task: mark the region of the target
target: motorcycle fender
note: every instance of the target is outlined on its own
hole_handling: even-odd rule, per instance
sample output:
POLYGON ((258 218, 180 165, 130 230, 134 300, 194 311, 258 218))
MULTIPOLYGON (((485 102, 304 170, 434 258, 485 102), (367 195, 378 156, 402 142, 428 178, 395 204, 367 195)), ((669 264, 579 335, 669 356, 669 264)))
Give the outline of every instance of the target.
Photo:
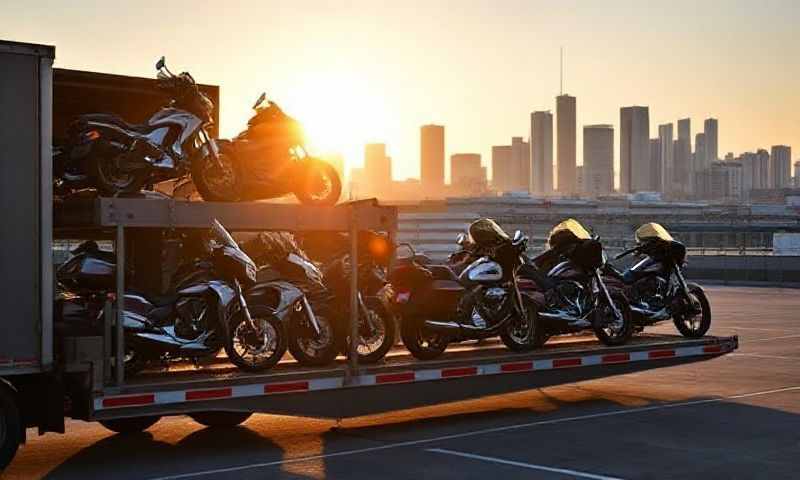
POLYGON ((219 326, 225 338, 229 336, 229 330, 230 320, 236 312, 239 306, 236 292, 231 286, 224 282, 220 281, 212 281, 207 284, 210 291, 214 292, 217 300, 219 326))
POLYGON ((304 297, 303 291, 293 284, 285 281, 276 281, 259 284, 248 292, 248 297, 255 289, 270 290, 277 294, 278 302, 274 305, 267 305, 256 300, 248 300, 248 306, 253 314, 261 313, 275 316, 281 321, 285 321, 290 318, 293 306, 304 297))

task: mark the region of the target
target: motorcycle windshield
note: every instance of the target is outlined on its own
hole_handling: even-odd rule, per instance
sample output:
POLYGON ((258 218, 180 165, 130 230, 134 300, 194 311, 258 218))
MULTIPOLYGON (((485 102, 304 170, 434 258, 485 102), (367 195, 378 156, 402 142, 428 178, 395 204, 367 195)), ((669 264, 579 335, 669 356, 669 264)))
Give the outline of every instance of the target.
POLYGON ((642 242, 655 239, 671 242, 675 240, 664 227, 657 223, 652 222, 643 225, 638 228, 635 233, 635 238, 637 242, 642 242))
POLYGON ((506 241, 510 241, 510 238, 494 220, 487 218, 482 218, 473 222, 468 229, 468 242, 472 243, 478 246, 490 246, 499 244, 506 241))
POLYGON ((239 246, 230 234, 224 227, 217 219, 213 219, 211 226, 212 239, 220 246, 227 246, 235 249, 240 250, 239 246))
POLYGON ((557 248, 581 240, 587 240, 592 238, 590 233, 576 220, 571 218, 561 222, 552 229, 549 234, 547 244, 548 248, 557 248))

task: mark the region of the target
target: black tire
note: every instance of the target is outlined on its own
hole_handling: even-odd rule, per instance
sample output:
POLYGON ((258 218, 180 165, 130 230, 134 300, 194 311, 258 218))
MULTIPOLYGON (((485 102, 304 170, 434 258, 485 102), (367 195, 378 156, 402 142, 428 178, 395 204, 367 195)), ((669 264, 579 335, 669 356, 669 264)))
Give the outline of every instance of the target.
POLYGON ((403 318, 401 321, 401 337, 405 346, 414 357, 420 360, 431 360, 440 356, 447 348, 449 341, 444 335, 425 331, 423 318, 403 318))
POLYGON ((312 326, 307 324, 305 317, 305 312, 296 312, 294 316, 290 319, 288 341, 288 349, 292 355, 302 366, 324 366, 333 362, 338 354, 339 348, 333 325, 328 314, 316 314, 316 318, 322 330, 321 335, 318 336, 312 326))
POLYGON ((548 337, 538 319, 538 309, 533 301, 524 297, 523 300, 526 312, 528 318, 524 325, 525 333, 516 328, 522 326, 513 320, 508 323, 507 328, 500 333, 500 337, 505 346, 510 350, 516 352, 527 352, 542 347, 546 342, 548 337))
POLYGON ((702 288, 696 284, 687 284, 690 295, 693 297, 692 301, 698 301, 701 311, 701 317, 699 322, 695 325, 689 325, 686 323, 690 320, 694 321, 696 315, 690 318, 683 314, 674 316, 673 321, 678 331, 684 336, 688 338, 701 338, 707 333, 711 325, 711 311, 710 304, 702 288))
POLYGON ((341 180, 337 171, 329 163, 316 159, 309 159, 303 164, 301 179, 295 191, 295 195, 301 203, 305 205, 326 206, 332 206, 337 203, 341 195, 342 187, 341 180))
POLYGON ((237 426, 245 422, 252 416, 252 412, 220 411, 207 411, 203 412, 195 412, 189 414, 190 418, 204 426, 211 428, 229 428, 237 426))
POLYGON ((625 344, 629 341, 633 333, 633 318, 629 303, 626 298, 622 293, 612 293, 611 296, 616 306, 622 315, 622 324, 616 329, 608 326, 605 317, 608 315, 613 315, 610 308, 604 304, 595 310, 595 318, 593 324, 594 331, 598 339, 604 344, 608 346, 616 346, 625 344))
POLYGON ((191 167, 191 177, 197 191, 205 201, 228 202, 235 202, 240 200, 241 190, 240 177, 235 158, 229 147, 221 147, 218 158, 223 170, 216 164, 210 154, 193 160, 191 167))
MULTIPOLYGON (((358 357, 359 364, 373 364, 378 362, 385 357, 395 343, 396 329, 394 319, 380 299, 373 297, 367 297, 364 300, 368 310, 375 315, 373 321, 380 322, 383 333, 379 346, 370 352, 363 354, 359 352, 358 357)), ((344 343, 345 356, 349 355, 349 334, 344 343)), ((349 318, 344 319, 345 328, 349 328, 349 318)))
POLYGON ((23 438, 23 429, 19 410, 14 392, 5 384, 0 385, 0 472, 11 463, 23 438))
POLYGON ((108 429, 116 433, 123 434, 130 434, 143 432, 152 426, 160 420, 161 416, 143 416, 141 417, 135 417, 106 420, 101 420, 99 423, 108 429))
POLYGON ((229 329, 229 335, 224 346, 225 351, 230 361, 240 369, 247 372, 262 372, 276 365, 284 355, 287 349, 287 340, 286 329, 280 320, 273 316, 267 316, 261 317, 254 315, 253 320, 256 325, 261 328, 263 335, 258 336, 251 332, 242 314, 237 314, 232 319, 229 329))
POLYGON ((120 157, 125 154, 120 150, 109 145, 103 139, 94 143, 88 158, 88 174, 93 180, 95 186, 102 195, 112 196, 122 194, 138 193, 146 183, 149 176, 147 171, 143 169, 130 172, 119 172, 117 166, 118 161, 124 161, 120 157))

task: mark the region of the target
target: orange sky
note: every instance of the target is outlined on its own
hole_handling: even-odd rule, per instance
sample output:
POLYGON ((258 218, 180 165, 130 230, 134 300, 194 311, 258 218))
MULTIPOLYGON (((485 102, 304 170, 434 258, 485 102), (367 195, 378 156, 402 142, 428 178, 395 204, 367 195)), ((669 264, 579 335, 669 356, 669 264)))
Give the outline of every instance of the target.
MULTIPOLYGON (((533 110, 554 109, 554 97, 558 92, 558 49, 563 44, 567 53, 566 91, 578 98, 578 132, 584 124, 619 123, 619 106, 635 104, 650 105, 651 136, 656 136, 657 124, 692 117, 693 136, 708 115, 720 119, 719 155, 782 143, 794 146, 793 160, 800 157, 800 40, 800 1, 739 2, 735 1, 607 2, 484 1, 334 2, 302 0, 288 2, 234 1, 211 6, 201 2, 132 1, 110 9, 101 1, 5 1, 0 22, 0 38, 57 45, 57 66, 151 77, 156 58, 165 54, 173 70, 189 70, 199 81, 222 86, 222 135, 233 135, 244 127, 253 102, 262 90, 305 124, 317 151, 340 150, 351 164, 360 165, 364 142, 387 142, 396 179, 419 175, 419 126, 430 122, 446 125, 446 153, 479 152, 488 166, 492 145, 508 143, 511 136, 528 136, 528 115, 533 110)), ((581 163, 581 137, 579 132, 578 158, 581 163)))

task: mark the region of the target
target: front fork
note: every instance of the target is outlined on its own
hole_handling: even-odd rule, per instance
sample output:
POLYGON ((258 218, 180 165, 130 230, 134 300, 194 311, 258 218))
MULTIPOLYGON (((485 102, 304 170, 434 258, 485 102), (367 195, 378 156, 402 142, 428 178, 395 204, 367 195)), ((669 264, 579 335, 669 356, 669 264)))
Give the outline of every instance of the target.
POLYGON ((595 269, 594 274, 595 280, 601 293, 602 293, 606 302, 612 310, 615 320, 619 321, 622 320, 622 314, 618 307, 617 307, 610 294, 607 287, 603 281, 600 273, 600 269, 595 269))
POLYGON ((317 336, 321 335, 322 331, 320 325, 306 296, 304 294, 301 301, 303 309, 305 312, 308 320, 314 329, 317 336))
POLYGON ((683 275, 680 267, 676 266, 674 270, 675 275, 678 281, 679 286, 683 294, 689 309, 695 313, 699 310, 697 305, 693 301, 687 284, 683 275))
POLYGON ((253 320, 246 302, 240 282, 237 280, 235 280, 234 286, 238 299, 240 308, 244 317, 246 323, 251 330, 255 332, 260 333, 259 329, 258 329, 253 320))

